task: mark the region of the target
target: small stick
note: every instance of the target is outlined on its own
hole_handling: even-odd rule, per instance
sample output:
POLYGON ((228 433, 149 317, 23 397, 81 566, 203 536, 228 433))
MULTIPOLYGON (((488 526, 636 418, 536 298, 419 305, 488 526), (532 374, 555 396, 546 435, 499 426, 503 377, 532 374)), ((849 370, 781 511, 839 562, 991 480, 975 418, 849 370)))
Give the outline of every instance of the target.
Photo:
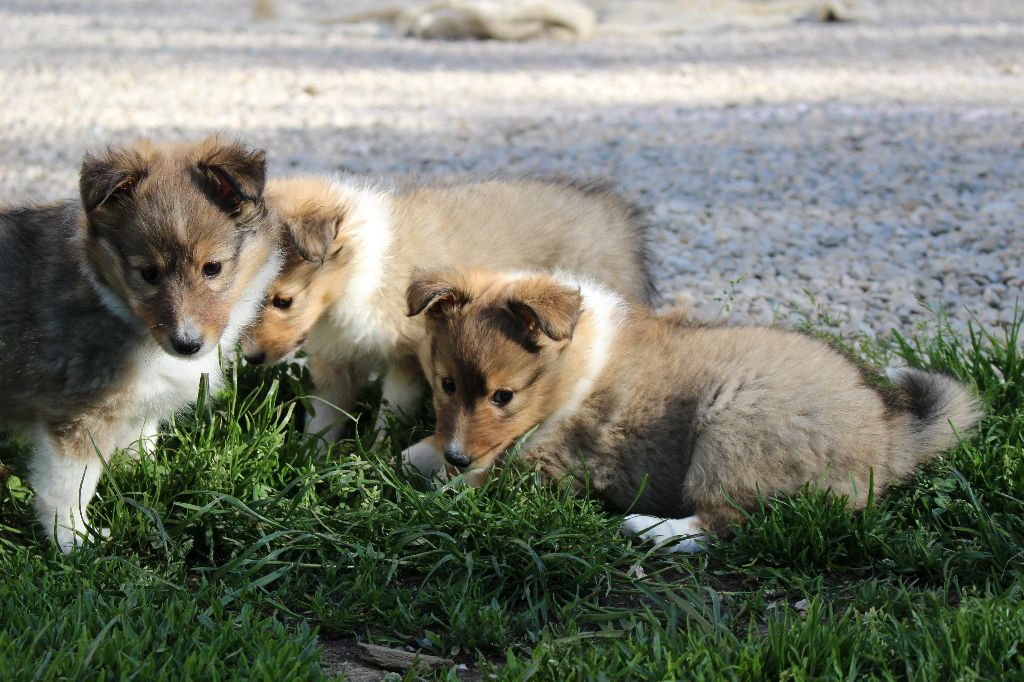
POLYGON ((370 644, 358 643, 361 658, 365 661, 387 670, 402 672, 418 667, 426 667, 432 670, 453 666, 454 660, 443 658, 370 644))

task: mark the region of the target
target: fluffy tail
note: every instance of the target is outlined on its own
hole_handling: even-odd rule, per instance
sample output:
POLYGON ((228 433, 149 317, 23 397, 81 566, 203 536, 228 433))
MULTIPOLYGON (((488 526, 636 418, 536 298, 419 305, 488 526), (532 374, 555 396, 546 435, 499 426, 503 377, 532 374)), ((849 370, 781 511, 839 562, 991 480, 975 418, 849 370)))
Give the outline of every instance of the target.
POLYGON ((979 403, 967 387, 950 377, 909 368, 900 368, 887 371, 901 408, 893 419, 894 434, 893 453, 896 459, 906 463, 906 471, 899 471, 898 475, 905 475, 917 464, 930 460, 957 444, 957 434, 963 435, 980 419, 981 411, 979 403))

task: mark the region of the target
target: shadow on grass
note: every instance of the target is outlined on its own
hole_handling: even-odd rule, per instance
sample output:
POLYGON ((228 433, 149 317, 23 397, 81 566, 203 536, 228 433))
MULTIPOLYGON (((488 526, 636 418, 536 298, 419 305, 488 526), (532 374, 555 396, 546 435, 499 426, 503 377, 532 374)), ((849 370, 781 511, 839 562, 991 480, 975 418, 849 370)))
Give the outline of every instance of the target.
POLYGON ((924 337, 895 336, 885 347, 861 351, 960 376, 978 386, 990 409, 978 430, 944 458, 860 513, 817 490, 768 501, 729 536, 714 540, 708 556, 665 557, 619 536, 619 516, 542 481, 526 467, 508 468, 479 490, 452 484, 426 492, 396 473, 396 454, 409 440, 407 430, 395 427, 382 442, 371 443, 372 410, 322 459, 297 427, 309 379, 296 367, 235 367, 228 391, 214 399, 202 394, 193 413, 174 421, 150 458, 114 461, 90 510, 95 523, 112 528, 111 540, 64 558, 31 530, 30 492, 13 477, 25 474, 24 445, 7 440, 0 449, 1 561, 5 604, 15 604, 0 619, 0 663, 27 674, 78 676, 88 669, 126 670, 138 656, 170 676, 224 660, 243 661, 253 677, 288 658, 290 678, 316 677, 316 635, 411 647, 511 679, 582 679, 601 672, 634 678, 718 674, 739 679, 787 674, 916 676, 946 665, 965 674, 983 674, 1020 661, 999 648, 1024 631, 1019 615, 1006 615, 1019 602, 1024 534, 1024 473, 1021 468, 1024 416, 1019 399, 1024 373, 1019 344, 1022 317, 1001 336, 974 328, 963 340, 942 320, 924 337), (183 633, 162 649, 155 641, 171 629, 183 633), (939 652, 942 640, 956 645, 939 652))

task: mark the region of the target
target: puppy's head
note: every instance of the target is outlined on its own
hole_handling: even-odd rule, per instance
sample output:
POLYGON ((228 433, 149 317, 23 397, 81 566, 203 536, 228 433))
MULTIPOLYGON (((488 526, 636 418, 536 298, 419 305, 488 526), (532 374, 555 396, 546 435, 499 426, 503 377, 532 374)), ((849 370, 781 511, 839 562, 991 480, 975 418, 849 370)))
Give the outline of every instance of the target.
POLYGON ((98 156, 86 155, 81 168, 80 188, 85 218, 80 228, 88 273, 99 286, 104 302, 122 317, 140 319, 166 353, 176 356, 200 356, 215 348, 229 323, 239 324, 231 315, 243 297, 260 299, 276 249, 277 228, 267 220, 264 202, 265 152, 211 138, 198 143, 162 147, 144 141, 131 146, 110 149, 98 156))
POLYGON ((260 319, 249 331, 244 345, 245 356, 251 363, 278 362, 300 348, 315 323, 344 293, 348 279, 351 249, 345 249, 351 235, 344 229, 352 216, 350 201, 328 180, 320 178, 290 178, 269 181, 266 194, 268 206, 274 219, 281 223, 286 239, 286 258, 284 266, 269 291, 260 319))
POLYGON ((437 420, 437 430, 447 462, 461 469, 484 469, 490 466, 522 435, 551 416, 566 398, 572 370, 564 354, 570 343, 582 310, 581 292, 544 275, 502 275, 473 271, 462 273, 434 273, 418 277, 407 289, 408 315, 425 315, 430 353, 424 359, 432 386, 437 420))

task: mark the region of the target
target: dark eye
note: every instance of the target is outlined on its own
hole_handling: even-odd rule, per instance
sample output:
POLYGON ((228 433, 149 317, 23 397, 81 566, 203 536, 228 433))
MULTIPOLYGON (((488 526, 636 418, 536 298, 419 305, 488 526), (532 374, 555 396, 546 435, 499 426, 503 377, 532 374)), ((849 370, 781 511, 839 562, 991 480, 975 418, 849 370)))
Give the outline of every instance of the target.
POLYGON ((202 269, 203 275, 208 278, 213 278, 220 274, 223 265, 219 262, 214 261, 214 262, 205 263, 202 269))
POLYGON ((156 284, 160 279, 160 270, 155 266, 148 266, 139 269, 140 274, 144 281, 150 284, 156 284))
POLYGON ((289 297, 275 296, 272 300, 272 305, 277 308, 282 309, 287 309, 291 307, 293 298, 289 297))
POLYGON ((441 385, 446 394, 451 395, 455 393, 456 389, 456 385, 453 379, 446 377, 441 379, 441 385))
POLYGON ((515 394, 511 391, 502 389, 494 392, 492 396, 492 403, 500 407, 506 406, 512 399, 515 394))

